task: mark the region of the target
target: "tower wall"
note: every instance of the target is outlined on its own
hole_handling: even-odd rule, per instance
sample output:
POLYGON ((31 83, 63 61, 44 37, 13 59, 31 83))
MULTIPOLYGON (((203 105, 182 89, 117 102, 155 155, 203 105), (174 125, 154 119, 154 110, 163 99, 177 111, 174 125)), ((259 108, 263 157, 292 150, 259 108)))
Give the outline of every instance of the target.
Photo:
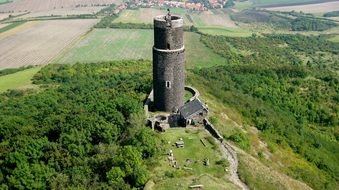
POLYGON ((185 50, 183 40, 183 18, 176 16, 172 16, 170 21, 166 21, 165 16, 159 16, 154 19, 154 37, 153 58, 153 77, 154 99, 155 106, 158 111, 163 111, 170 112, 175 111, 184 104, 184 94, 185 68, 184 64, 185 60, 184 53, 185 50))

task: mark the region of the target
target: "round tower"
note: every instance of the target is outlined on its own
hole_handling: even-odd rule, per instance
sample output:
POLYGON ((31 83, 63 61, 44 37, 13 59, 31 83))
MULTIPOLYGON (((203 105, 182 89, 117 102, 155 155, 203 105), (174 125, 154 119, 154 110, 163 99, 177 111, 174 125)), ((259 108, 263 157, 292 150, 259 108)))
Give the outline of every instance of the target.
POLYGON ((184 80, 185 82, 184 51, 185 51, 183 37, 183 18, 178 16, 173 16, 168 13, 168 15, 162 16, 158 16, 154 18, 154 36, 153 59, 153 77, 154 99, 155 108, 159 111, 174 112, 184 104, 184 80))

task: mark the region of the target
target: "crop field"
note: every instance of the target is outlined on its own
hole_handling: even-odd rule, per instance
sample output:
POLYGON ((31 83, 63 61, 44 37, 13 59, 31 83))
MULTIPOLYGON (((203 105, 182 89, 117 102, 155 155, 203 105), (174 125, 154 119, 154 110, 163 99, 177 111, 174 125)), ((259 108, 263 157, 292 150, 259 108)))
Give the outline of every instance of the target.
POLYGON ((33 68, 27 69, 16 73, 3 76, 0 76, 0 93, 4 92, 9 89, 16 89, 33 88, 34 86, 31 81, 32 77, 42 68, 40 67, 35 67, 33 68))
POLYGON ((268 10, 277 11, 293 11, 293 10, 298 12, 301 11, 307 13, 322 13, 339 10, 339 2, 324 2, 326 3, 310 4, 304 5, 286 6, 277 7, 267 8, 268 10))
POLYGON ((118 22, 127 23, 153 23, 153 18, 158 15, 163 15, 167 13, 167 12, 168 11, 164 10, 149 8, 141 8, 137 10, 125 10, 120 14, 118 18, 113 21, 115 23, 120 23, 118 22))
POLYGON ((131 29, 95 29, 90 33, 80 42, 73 48, 65 53, 61 58, 56 60, 55 62, 65 63, 69 63, 84 62, 84 63, 116 60, 129 59, 151 59, 153 42, 153 30, 131 29))
POLYGON ((7 14, 4 13, 2 14, 0 14, 0 21, 9 17, 10 14, 5 13, 7 14))
MULTIPOLYGON (((84 38, 74 47, 60 56, 52 62, 61 63, 69 63, 84 62, 82 63, 98 62, 127 59, 147 59, 151 60, 152 56, 153 36, 153 30, 131 29, 95 29, 84 38)), ((202 43, 200 41, 199 34, 186 32, 184 37, 186 49, 186 64, 187 68, 191 68, 196 67, 200 68, 223 64, 224 62, 222 57, 216 54, 202 43)))
MULTIPOLYGON (((221 11, 217 10, 212 11, 196 12, 187 11, 179 8, 174 8, 176 9, 171 10, 172 13, 183 17, 185 25, 190 25, 194 24, 197 27, 215 26, 220 27, 237 27, 234 22, 230 19, 229 15, 221 11)), ((166 14, 167 11, 153 8, 142 8, 135 10, 125 10, 120 14, 118 18, 113 21, 113 23, 153 23, 153 18, 158 15, 166 14)))
POLYGON ((41 21, 29 22, 7 31, 0 34, 0 69, 7 68, 18 67, 28 65, 40 65, 49 63, 50 61, 64 49, 77 40, 80 36, 88 31, 98 20, 93 19, 87 19, 83 20, 61 20, 41 21))
POLYGON ((57 9, 42 11, 29 13, 19 17, 21 19, 32 18, 36 17, 53 16, 60 16, 75 15, 90 14, 94 14, 101 10, 104 7, 98 6, 95 6, 91 7, 78 7, 68 8, 60 9, 62 8, 57 9))
POLYGON ((19 0, 12 3, 8 3, 0 5, 0 13, 17 12, 34 12, 51 10, 56 9, 66 9, 73 8, 80 5, 83 6, 90 7, 88 6, 100 5, 100 6, 109 4, 113 3, 117 3, 118 4, 122 2, 121 0, 74 0, 70 1, 60 0, 19 0))
POLYGON ((0 30, 5 27, 11 24, 7 23, 6 24, 4 23, 2 24, 0 24, 0 30))
POLYGON ((254 6, 263 6, 268 7, 288 5, 305 4, 317 2, 324 2, 320 0, 249 0, 252 1, 254 6))
POLYGON ((236 27, 235 23, 231 20, 228 14, 222 13, 224 12, 217 10, 213 10, 215 11, 206 11, 199 13, 193 13, 189 14, 191 17, 195 26, 200 27, 210 26, 229 27, 236 27))

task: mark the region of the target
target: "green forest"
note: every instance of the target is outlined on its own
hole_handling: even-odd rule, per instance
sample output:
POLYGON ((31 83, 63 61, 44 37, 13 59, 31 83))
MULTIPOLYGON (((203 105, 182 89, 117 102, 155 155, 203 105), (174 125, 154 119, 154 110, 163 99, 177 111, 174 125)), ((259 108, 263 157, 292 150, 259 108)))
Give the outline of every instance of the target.
POLYGON ((339 128, 338 114, 339 110, 339 87, 338 64, 339 44, 327 41, 325 36, 279 35, 271 35, 259 36, 253 35, 248 38, 202 35, 201 40, 204 44, 225 58, 225 66, 219 66, 206 69, 196 69, 192 71, 196 78, 188 81, 193 84, 199 82, 203 84, 211 94, 228 106, 236 109, 247 123, 254 126, 262 132, 261 136, 266 142, 283 147, 290 147, 296 153, 315 166, 316 170, 308 169, 298 165, 290 166, 287 173, 297 179, 301 179, 315 189, 336 189, 339 178, 339 128))
POLYGON ((66 188, 77 189, 123 189, 140 188, 147 182, 149 162, 158 152, 157 141, 159 140, 149 128, 144 127, 144 113, 142 106, 147 93, 151 90, 150 61, 124 61, 95 64, 51 65, 45 67, 35 75, 33 82, 41 87, 37 90, 12 90, 0 95, 0 169, 0 179, 1 189, 62 189, 66 188))

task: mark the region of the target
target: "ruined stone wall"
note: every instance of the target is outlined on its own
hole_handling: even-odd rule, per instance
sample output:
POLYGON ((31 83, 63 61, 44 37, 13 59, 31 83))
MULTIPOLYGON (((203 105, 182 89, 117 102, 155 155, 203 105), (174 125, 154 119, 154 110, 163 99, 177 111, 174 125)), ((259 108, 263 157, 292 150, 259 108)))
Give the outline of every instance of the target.
POLYGON ((183 36, 183 18, 176 16, 171 16, 171 21, 169 22, 165 20, 165 16, 159 16, 154 19, 154 37, 153 58, 153 77, 154 99, 155 106, 158 111, 162 111, 171 112, 175 111, 184 104, 184 94, 185 68, 184 64, 185 60, 184 53, 185 50, 183 36))

